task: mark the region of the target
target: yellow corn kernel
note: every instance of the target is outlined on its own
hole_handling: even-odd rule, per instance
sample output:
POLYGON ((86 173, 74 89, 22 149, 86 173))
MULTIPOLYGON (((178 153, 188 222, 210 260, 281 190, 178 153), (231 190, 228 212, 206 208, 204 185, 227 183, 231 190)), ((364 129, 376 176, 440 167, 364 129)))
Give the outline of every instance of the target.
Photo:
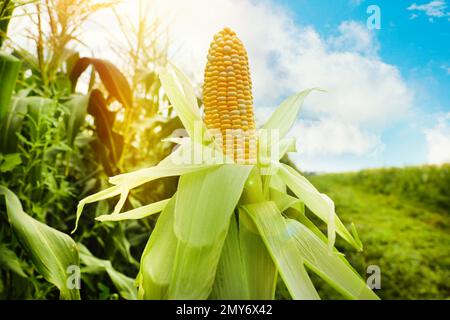
POLYGON ((256 145, 255 124, 253 110, 252 84, 250 75, 247 52, 242 42, 231 29, 225 28, 215 35, 208 52, 203 89, 205 113, 205 124, 209 130, 219 130, 222 135, 223 152, 238 162, 251 163, 256 162, 256 145))

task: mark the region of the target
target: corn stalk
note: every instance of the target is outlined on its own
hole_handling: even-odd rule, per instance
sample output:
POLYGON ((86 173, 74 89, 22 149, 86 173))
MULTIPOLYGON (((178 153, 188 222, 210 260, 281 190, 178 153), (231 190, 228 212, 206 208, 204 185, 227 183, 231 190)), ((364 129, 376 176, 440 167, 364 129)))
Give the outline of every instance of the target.
POLYGON ((0 49, 6 37, 9 23, 14 7, 14 3, 10 0, 3 0, 0 4, 0 49))

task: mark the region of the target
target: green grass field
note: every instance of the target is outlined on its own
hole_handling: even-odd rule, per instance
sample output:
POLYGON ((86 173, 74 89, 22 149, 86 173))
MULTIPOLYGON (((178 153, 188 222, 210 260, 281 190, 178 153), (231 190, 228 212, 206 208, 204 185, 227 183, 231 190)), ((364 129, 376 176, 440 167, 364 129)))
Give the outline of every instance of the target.
MULTIPOLYGON (((381 289, 376 292, 383 299, 450 299, 450 214, 448 204, 450 199, 448 195, 449 179, 449 165, 440 167, 421 167, 398 169, 367 170, 359 173, 316 175, 308 177, 320 191, 329 195, 335 202, 337 213, 346 225, 354 221, 364 246, 364 252, 357 254, 338 240, 338 247, 344 251, 354 267, 363 275, 368 265, 378 265, 381 270, 381 289)), ((322 298, 339 298, 333 290, 320 283, 322 298)))

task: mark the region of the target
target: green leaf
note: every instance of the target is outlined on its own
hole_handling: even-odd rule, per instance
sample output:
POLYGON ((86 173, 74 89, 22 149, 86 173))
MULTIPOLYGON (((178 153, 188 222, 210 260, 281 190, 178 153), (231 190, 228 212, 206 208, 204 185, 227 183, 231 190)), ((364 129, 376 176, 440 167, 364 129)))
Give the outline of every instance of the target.
POLYGON ((139 299, 168 299, 168 290, 172 274, 176 250, 178 241, 175 235, 173 227, 174 225, 174 215, 176 198, 176 194, 169 202, 161 214, 157 221, 155 228, 152 233, 141 257, 141 266, 137 281, 139 284, 139 299))
POLYGON ((22 267, 22 263, 20 259, 18 258, 14 251, 10 250, 5 244, 0 244, 0 268, 9 270, 13 272, 22 277, 26 278, 27 276, 24 271, 22 267))
POLYGON ((222 251, 216 273, 214 284, 210 298, 217 300, 230 300, 234 299, 239 300, 247 300, 251 299, 249 295, 247 283, 247 275, 241 251, 239 236, 239 231, 236 216, 232 216, 228 232, 222 251))
POLYGON ((273 135, 268 131, 261 131, 259 135, 259 165, 262 170, 262 174, 266 176, 272 176, 276 174, 279 168, 278 164, 281 158, 285 156, 287 152, 296 152, 296 142, 295 138, 289 138, 279 139, 278 135, 273 135))
POLYGON ((78 204, 77 208, 75 226, 72 232, 70 233, 74 234, 78 227, 78 223, 85 205, 91 203, 103 200, 119 195, 122 191, 120 187, 118 186, 114 186, 107 189, 101 191, 95 194, 89 196, 81 200, 78 204))
POLYGON ((278 271, 262 238, 253 222, 244 210, 240 209, 239 212, 239 238, 242 257, 246 275, 246 282, 243 283, 247 288, 249 295, 249 299, 254 300, 270 300, 274 298, 278 271))
POLYGON ((7 108, 6 115, 4 119, 0 124, 0 149, 3 153, 16 152, 18 149, 18 133, 20 133, 24 117, 27 112, 28 108, 26 94, 28 94, 28 90, 25 90, 13 97, 9 107, 7 108))
POLYGON ((274 189, 285 194, 286 194, 286 185, 283 180, 282 178, 277 175, 271 175, 273 176, 269 176, 270 181, 269 182, 269 189, 274 189))
POLYGON ((78 60, 76 64, 73 66, 70 77, 74 89, 80 76, 91 64, 92 65, 100 77, 108 93, 115 98, 126 108, 131 108, 133 105, 133 98, 130 86, 125 77, 115 65, 108 61, 104 60, 84 57, 78 60))
POLYGON ((212 299, 227 300, 273 300, 276 286, 277 271, 275 266, 262 239, 253 223, 248 217, 246 213, 239 209, 239 214, 232 216, 230 226, 219 263, 211 296, 212 299))
POLYGON ((0 172, 5 173, 11 171, 16 167, 22 163, 21 157, 19 153, 15 153, 13 154, 8 154, 4 155, 0 154, 0 172))
POLYGON ((270 200, 274 202, 277 206, 280 212, 285 212, 288 208, 292 208, 296 210, 300 213, 304 213, 305 210, 304 205, 300 200, 296 198, 291 196, 284 192, 281 192, 273 188, 270 188, 270 200))
POLYGON ((109 181, 111 184, 118 185, 126 185, 130 187, 130 189, 145 183, 164 177, 176 176, 208 169, 209 168, 214 167, 214 165, 194 164, 193 165, 187 164, 186 165, 182 164, 179 165, 175 164, 170 164, 163 162, 156 166, 138 170, 130 173, 121 174, 110 178, 109 181))
POLYGON ((304 260, 297 248, 294 238, 289 234, 285 221, 274 202, 264 202, 262 203, 252 204, 244 206, 244 208, 254 222, 264 241, 281 276, 293 299, 311 300, 320 299, 320 298, 309 277, 304 267, 304 260))
POLYGON ((127 276, 119 272, 113 268, 109 260, 103 260, 96 257, 92 255, 92 254, 85 246, 78 242, 78 247, 80 254, 80 259, 85 266, 88 267, 83 270, 84 273, 97 273, 100 271, 106 271, 114 285, 118 291, 121 296, 125 299, 130 300, 137 300, 137 290, 134 279, 127 276))
POLYGON ((177 176, 182 174, 204 170, 208 168, 215 167, 215 165, 210 166, 206 165, 177 165, 166 162, 154 167, 135 171, 135 172, 120 175, 110 178, 110 182, 117 185, 101 191, 95 194, 89 196, 81 200, 78 205, 77 209, 75 227, 72 233, 74 233, 78 226, 79 219, 86 204, 95 202, 111 198, 120 195, 121 197, 115 209, 115 213, 119 213, 125 201, 129 191, 130 190, 145 183, 164 177, 177 176))
MULTIPOLYGON (((66 56, 65 62, 66 70, 66 74, 70 76, 75 66, 80 59, 80 55, 78 51, 68 49, 68 53, 66 56)), ((71 83, 72 86, 72 80, 70 79, 69 79, 71 83)))
POLYGON ((144 206, 125 212, 120 214, 116 214, 104 215, 98 217, 95 219, 102 222, 109 221, 116 221, 131 220, 142 219, 154 214, 161 212, 163 210, 170 200, 171 199, 167 199, 161 201, 144 206))
POLYGON ((231 214, 235 208, 240 197, 246 180, 253 167, 242 165, 223 165, 216 168, 212 168, 198 172, 185 174, 181 176, 178 187, 177 198, 175 213, 175 224, 174 229, 177 237, 181 240, 197 246, 209 245, 213 243, 221 233, 226 233, 231 214))
POLYGON ((378 299, 377 295, 367 286, 365 282, 353 269, 345 259, 339 254, 334 253, 330 254, 326 244, 310 230, 305 226, 295 220, 287 219, 286 225, 290 235, 296 239, 297 247, 305 261, 305 264, 345 296, 351 299, 378 299))
POLYGON ((319 90, 321 89, 311 88, 313 89, 308 89, 296 94, 289 97, 281 103, 281 105, 274 111, 269 119, 263 127, 263 129, 270 130, 279 130, 279 138, 282 139, 287 134, 294 124, 296 120, 301 107, 303 104, 305 98, 314 90, 319 90))
POLYGON ((295 152, 297 151, 296 146, 296 139, 294 138, 283 138, 285 139, 281 139, 275 147, 279 148, 278 149, 278 160, 280 160, 285 156, 287 152, 295 152))
POLYGON ((124 143, 124 137, 113 130, 116 117, 116 112, 109 111, 107 102, 102 93, 98 90, 94 90, 90 93, 88 106, 87 110, 94 118, 97 136, 101 144, 96 146, 96 150, 102 164, 107 174, 110 175, 117 173, 116 166, 120 159, 122 154, 124 143))
POLYGON ((21 61, 14 57, 8 54, 0 52, 0 116, 0 123, 2 122, 10 106, 12 95, 16 85, 16 81, 21 67, 21 61))
POLYGON ((8 219, 23 248, 27 251, 36 268, 46 280, 58 287, 62 299, 80 299, 79 290, 69 288, 69 280, 68 266, 79 266, 79 260, 78 251, 75 242, 67 235, 40 222, 32 218, 23 211, 21 203, 15 194, 5 187, 0 186, 0 195, 5 195, 8 219))
POLYGON ((284 139, 284 138, 294 124, 298 116, 300 109, 303 104, 305 98, 309 95, 311 91, 320 89, 312 88, 291 96, 281 103, 281 104, 272 114, 259 133, 259 148, 258 153, 260 166, 264 168, 263 175, 271 175, 276 174, 278 167, 277 165, 279 160, 288 152, 295 151, 295 138, 284 139))
POLYGON ((119 101, 126 110, 130 110, 133 106, 133 97, 130 85, 125 77, 115 65, 108 61, 99 59, 89 58, 80 58, 72 68, 70 78, 74 89, 80 76, 91 64, 98 74, 105 88, 109 94, 108 99, 105 99, 101 91, 94 89, 90 94, 88 112, 94 116, 97 134, 101 144, 95 144, 96 152, 99 157, 105 171, 109 175, 116 174, 118 170, 116 166, 121 158, 124 145, 124 137, 113 130, 114 124, 116 117, 116 112, 109 111, 108 107, 111 97, 119 101))
POLYGON ((55 110, 56 104, 57 102, 51 99, 35 96, 25 98, 28 108, 28 114, 32 120, 32 124, 30 127, 30 133, 32 141, 36 141, 40 135, 44 134, 48 129, 48 122, 44 120, 47 117, 55 110))
POLYGON ((129 263, 139 268, 139 263, 133 256, 131 253, 131 245, 126 233, 127 227, 126 225, 116 224, 110 234, 111 236, 111 241, 110 246, 114 247, 121 256, 129 263))
POLYGON ((334 212, 334 206, 331 200, 323 194, 320 193, 310 182, 294 169, 284 164, 281 164, 279 175, 296 196, 316 215, 323 221, 327 223, 329 232, 328 233, 329 245, 331 249, 334 243, 333 235, 334 230, 345 240, 358 250, 362 250, 362 244, 354 239, 334 212))
POLYGON ((169 299, 206 299, 210 294, 214 280, 215 273, 224 241, 226 237, 231 216, 241 196, 245 182, 253 166, 224 165, 216 168, 212 168, 198 172, 181 176, 178 187, 176 200, 174 230, 178 241, 173 272, 169 289, 169 299))
POLYGON ((170 73, 166 70, 162 70, 160 74, 161 83, 168 97, 190 137, 194 138, 200 134, 203 134, 203 121, 197 103, 193 104, 192 96, 194 95, 191 91, 190 85, 186 85, 186 81, 181 82, 184 84, 181 88, 177 83, 177 79, 170 73), (182 92, 182 87, 186 91, 182 92), (197 125, 200 128, 196 128, 197 125))
POLYGON ((185 74, 173 64, 171 64, 171 67, 174 71, 179 82, 180 82, 183 89, 184 94, 189 104, 193 109, 195 113, 199 112, 198 102, 197 97, 194 91, 194 88, 185 74))
POLYGON ((70 100, 65 103, 65 106, 69 109, 69 113, 66 117, 67 131, 67 138, 70 145, 73 145, 75 139, 80 129, 84 122, 86 117, 89 99, 86 95, 71 95, 70 100))
MULTIPOLYGON (((301 218, 306 218, 305 213, 305 204, 298 199, 294 197, 287 194, 285 186, 284 187, 284 191, 281 187, 282 192, 278 189, 270 187, 269 190, 269 199, 275 203, 280 211, 286 216, 300 221, 301 218)), ((278 177, 276 176, 271 176, 271 178, 278 177)))

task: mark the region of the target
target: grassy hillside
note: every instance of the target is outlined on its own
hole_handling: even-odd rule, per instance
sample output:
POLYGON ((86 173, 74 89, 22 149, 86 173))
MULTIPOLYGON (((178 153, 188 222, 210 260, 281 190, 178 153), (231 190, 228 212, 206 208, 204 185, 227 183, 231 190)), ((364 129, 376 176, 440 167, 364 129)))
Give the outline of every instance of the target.
MULTIPOLYGON (((425 299, 450 298, 450 165, 438 167, 427 166, 398 169, 390 169, 368 170, 356 173, 319 175, 309 177, 319 190, 329 195, 335 202, 337 211, 344 223, 354 222, 365 247, 364 252, 356 253, 338 241, 338 247, 342 248, 354 266, 364 275, 368 265, 378 265, 381 269, 381 289, 377 292, 382 299, 425 299)), ((339 298, 333 291, 321 284, 322 298, 339 298)))

